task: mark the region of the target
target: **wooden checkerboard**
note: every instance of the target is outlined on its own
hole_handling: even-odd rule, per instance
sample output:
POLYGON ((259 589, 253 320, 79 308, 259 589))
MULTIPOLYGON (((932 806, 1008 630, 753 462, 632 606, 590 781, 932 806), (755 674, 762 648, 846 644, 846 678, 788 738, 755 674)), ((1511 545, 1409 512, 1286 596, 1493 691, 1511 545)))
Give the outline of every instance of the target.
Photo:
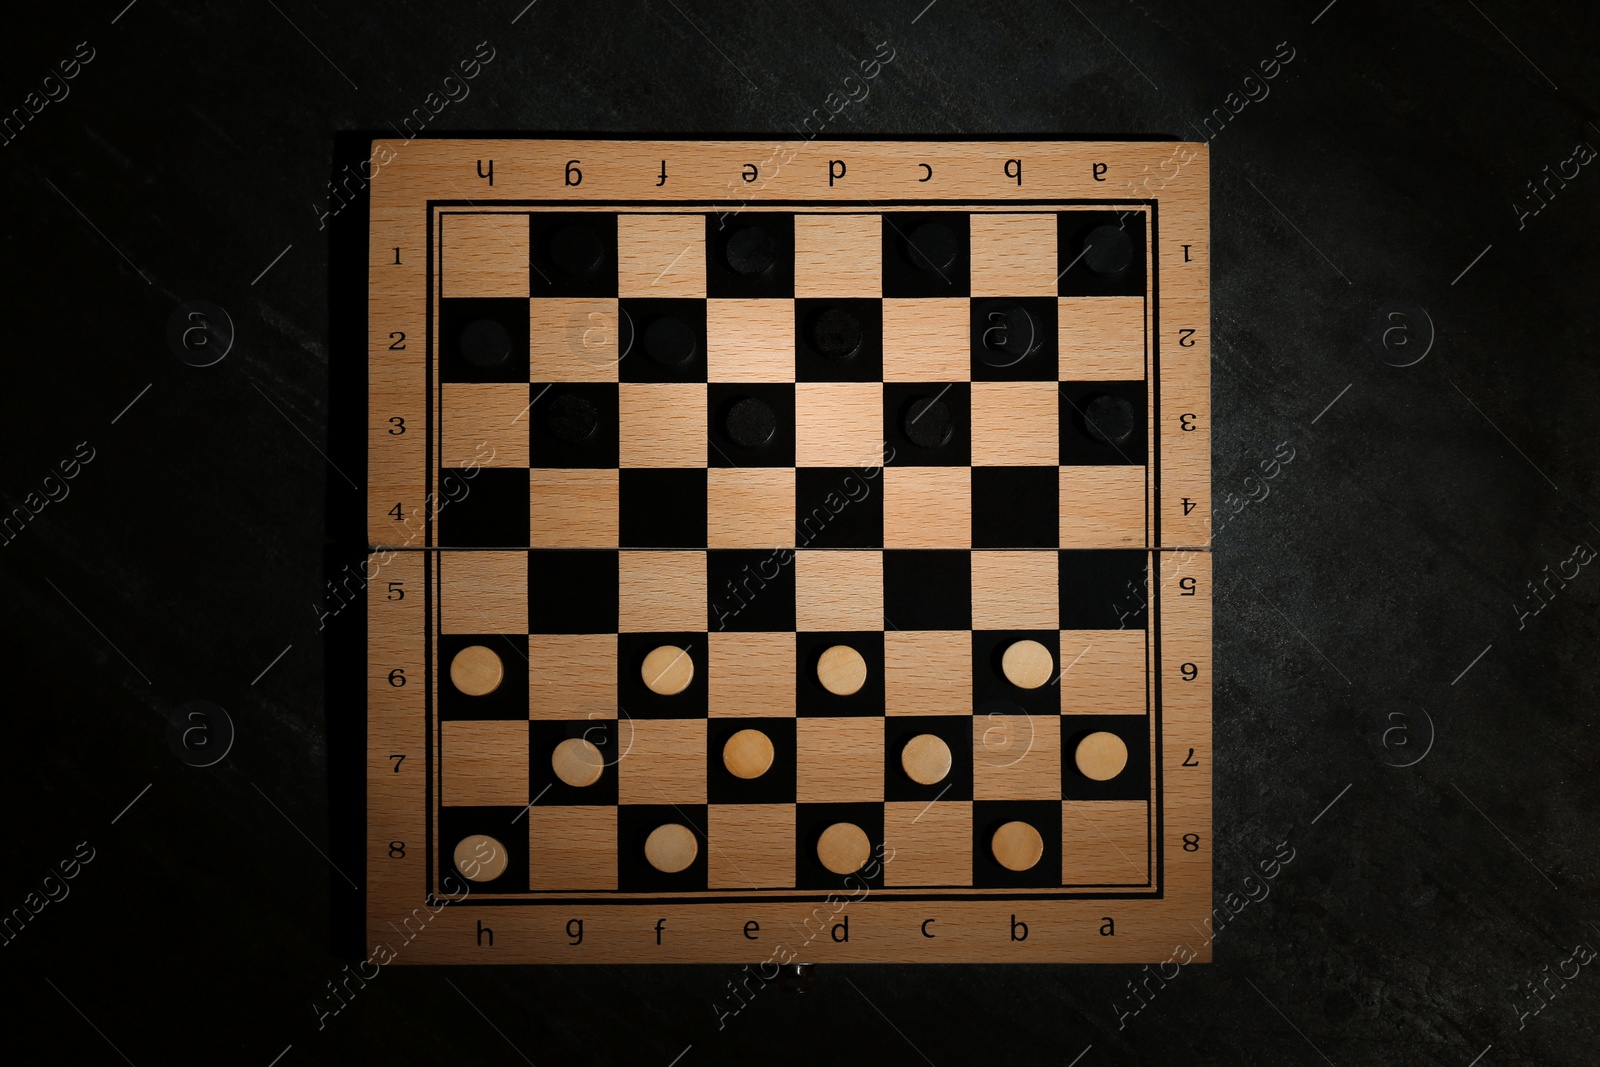
POLYGON ((368 935, 411 962, 1157 961, 1206 925, 1211 909, 1208 179, 1204 144, 1019 141, 776 142, 524 140, 375 141, 370 169, 368 935))

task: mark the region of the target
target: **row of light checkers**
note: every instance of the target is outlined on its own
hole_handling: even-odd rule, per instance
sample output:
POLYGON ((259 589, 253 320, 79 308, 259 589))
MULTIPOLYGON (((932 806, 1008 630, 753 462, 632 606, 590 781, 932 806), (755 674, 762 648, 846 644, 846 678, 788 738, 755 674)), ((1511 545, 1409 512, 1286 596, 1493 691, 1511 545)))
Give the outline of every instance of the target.
MULTIPOLYGON (((1069 876, 1053 843, 1061 838, 1057 799, 1146 796, 1144 774, 1132 775, 1132 793, 1113 784, 1129 767, 1130 744, 1139 752, 1145 745, 1142 717, 1092 719, 1116 728, 1079 730, 1070 740, 1070 765, 1064 765, 1065 791, 1051 780, 1041 799, 982 803, 981 817, 972 822, 978 884, 1050 886, 1069 876), (1087 791, 1069 785, 1074 780, 1091 785, 1087 791)), ((617 764, 627 762, 618 722, 535 723, 534 756, 548 761, 548 771, 534 766, 529 788, 553 773, 539 792, 540 820, 571 805, 617 805, 617 764)), ((882 795, 893 801, 946 802, 945 813, 974 797, 968 720, 959 716, 889 720, 885 746, 896 762, 882 795)), ((705 799, 661 792, 660 803, 622 805, 618 862, 625 888, 686 888, 706 880, 700 849, 705 827, 681 806, 705 799), (627 855, 630 837, 639 854, 627 855), (672 877, 695 868, 686 880, 672 877)), ((757 719, 724 722, 706 736, 708 755, 720 756, 720 765, 706 772, 712 804, 794 802, 794 721, 757 719)), ((807 851, 795 868, 840 876, 858 874, 880 850, 885 834, 880 805, 802 804, 794 808, 796 843, 807 851)), ((506 877, 513 855, 520 853, 489 833, 469 832, 490 810, 447 807, 462 800, 446 795, 446 840, 456 839, 450 858, 464 878, 503 890, 521 881, 506 877)), ((469 644, 452 655, 448 672, 454 689, 467 697, 488 697, 505 682, 504 664, 493 648, 469 644)), ((1009 685, 1033 691, 1052 683, 1056 671, 1052 652, 1036 642, 1021 638, 1004 647, 998 667, 1009 685)), ((688 688, 695 676, 694 661, 684 648, 662 644, 644 656, 639 672, 649 692, 672 697, 688 688)), ((813 666, 819 682, 829 693, 850 697, 867 684, 868 664, 853 647, 841 643, 825 650, 813 666)), ((999 749, 988 754, 1010 756, 1010 766, 1025 757, 1033 739, 1030 734, 1020 756, 999 749)), ((968 881, 952 865, 952 884, 968 881)))

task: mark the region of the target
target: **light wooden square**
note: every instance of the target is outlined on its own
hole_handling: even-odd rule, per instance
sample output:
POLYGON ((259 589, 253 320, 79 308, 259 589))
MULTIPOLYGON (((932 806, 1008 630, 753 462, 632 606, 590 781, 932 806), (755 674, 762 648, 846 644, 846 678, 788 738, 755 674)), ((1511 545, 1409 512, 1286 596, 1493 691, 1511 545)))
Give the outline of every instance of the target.
POLYGON ((528 811, 530 858, 529 884, 532 890, 612 890, 617 889, 618 809, 612 805, 548 807, 535 804, 528 811))
POLYGON ((529 714, 532 719, 557 720, 591 719, 604 720, 617 718, 617 638, 609 634, 531 634, 529 638, 529 714))
POLYGON ((1058 553, 1051 551, 989 551, 972 553, 972 626, 977 630, 1056 629, 1059 624, 1058 580, 1059 576, 1058 553))
POLYGON ((530 473, 530 548, 597 548, 616 547, 619 543, 619 471, 615 468, 579 469, 531 468, 530 473))
POLYGON ((526 214, 481 213, 465 214, 445 213, 441 217, 440 294, 442 298, 485 297, 528 297, 530 292, 529 218, 526 214))
POLYGON ((708 452, 707 415, 707 392, 704 384, 660 383, 622 383, 619 387, 619 453, 621 467, 657 468, 706 467, 708 452))
POLYGON ((1146 543, 1146 468, 1142 466, 1062 466, 1059 475, 1059 542, 1062 548, 1094 548, 1143 547, 1146 543))
POLYGON ((529 730, 527 720, 501 721, 448 721, 441 724, 440 761, 441 784, 440 803, 449 806, 522 806, 529 803, 529 730))
POLYGON ((619 379, 618 326, 618 301, 614 298, 532 298, 530 306, 530 380, 534 382, 615 382, 619 379))
POLYGON ((973 382, 971 386, 971 454, 974 466, 1056 466, 1059 461, 1059 385, 1055 382, 973 382))
POLYGON ((529 460, 529 388, 523 384, 487 383, 442 383, 441 388, 440 426, 441 443, 440 466, 444 468, 461 468, 473 464, 479 467, 498 468, 527 467, 529 460))
POLYGON ((619 553, 619 605, 620 627, 623 632, 704 631, 708 625, 706 552, 701 551, 637 551, 619 553))
POLYGON ((1149 883, 1149 813, 1147 801, 1064 801, 1062 805, 1062 849, 1063 885, 1143 885, 1149 883))
POLYGON ((792 546, 795 538, 795 474, 793 468, 709 468, 707 478, 707 535, 710 548, 775 548, 792 546))
POLYGON ((713 382, 761 382, 786 383, 795 381, 795 303, 788 299, 711 299, 706 302, 707 368, 709 380, 713 382))
POLYGON ((1058 300, 1059 332, 1059 378, 1063 381, 1142 380, 1146 378, 1145 337, 1145 299, 1141 297, 1063 297, 1058 300))
POLYGON ((1147 631, 1143 629, 1117 630, 1061 631, 1060 691, 1062 713, 1067 714, 1147 714, 1147 631))
POLYGON ((884 441, 882 385, 876 382, 803 382, 795 385, 796 411, 796 465, 811 467, 872 467, 882 463, 884 441))
MULTIPOLYGON (((884 878, 886 887, 927 886, 970 886, 972 881, 972 805, 970 801, 937 800, 930 804, 923 802, 888 802, 884 812, 884 841, 885 851, 884 878)), ((928 932, 939 935, 936 923, 928 932)))
POLYGON ((881 551, 812 550, 796 552, 796 618, 798 631, 878 631, 883 629, 883 560, 881 551))
MULTIPOLYGON (((529 556, 524 552, 474 552, 439 553, 441 632, 446 634, 527 633, 528 601, 527 565, 529 556)), ((422 597, 424 590, 404 584, 397 589, 388 589, 390 579, 380 572, 374 584, 387 595, 397 592, 407 597, 422 597)))
POLYGON ((970 715, 973 710, 972 670, 972 636, 970 631, 906 631, 891 629, 885 633, 885 676, 886 710, 888 715, 970 715))
POLYGON ((800 214, 795 216, 795 296, 803 298, 868 298, 880 295, 882 274, 882 223, 880 215, 800 214))
POLYGON ((971 292, 974 297, 1056 296, 1057 290, 1057 220, 1055 214, 1009 214, 975 213, 970 216, 971 292))
POLYGON ((795 884, 796 830, 794 804, 749 804, 745 805, 710 805, 708 809, 708 883, 710 887, 728 889, 789 888, 795 884))
POLYGON ((884 545, 889 548, 971 548, 971 470, 966 467, 902 467, 890 465, 883 470, 884 512, 884 545))
POLYGON ((708 633, 708 680, 710 717, 787 717, 796 715, 796 644, 793 632, 713 632, 708 633))
POLYGON ((629 719, 629 728, 619 728, 618 747, 622 755, 618 764, 619 802, 626 804, 701 804, 706 802, 707 755, 706 750, 706 719, 629 719))
POLYGON ((704 298, 706 294, 705 218, 699 214, 664 214, 620 213, 617 218, 618 294, 626 298, 704 298))
POLYGON ((1061 716, 1052 714, 1039 714, 978 716, 973 721, 973 770, 974 800, 1059 800, 1062 794, 1061 767, 1061 716))
POLYGON ((831 802, 882 801, 884 786, 884 726, 881 718, 873 716, 847 718, 797 718, 797 798, 799 802, 831 802))
POLYGON ((952 382, 969 380, 971 371, 970 302, 967 298, 939 298, 900 299, 888 298, 883 299, 883 380, 909 382, 952 382))

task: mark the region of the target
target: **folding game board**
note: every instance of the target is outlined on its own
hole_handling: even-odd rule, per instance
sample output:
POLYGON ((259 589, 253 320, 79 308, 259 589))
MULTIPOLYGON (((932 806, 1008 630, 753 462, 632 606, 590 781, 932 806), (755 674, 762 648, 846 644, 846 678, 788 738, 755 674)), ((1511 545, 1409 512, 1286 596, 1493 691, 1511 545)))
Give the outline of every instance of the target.
POLYGON ((375 141, 370 169, 369 371, 368 933, 404 962, 1157 961, 1198 940, 1211 906, 1208 158, 1203 144, 1021 141, 686 141, 532 139, 375 141))

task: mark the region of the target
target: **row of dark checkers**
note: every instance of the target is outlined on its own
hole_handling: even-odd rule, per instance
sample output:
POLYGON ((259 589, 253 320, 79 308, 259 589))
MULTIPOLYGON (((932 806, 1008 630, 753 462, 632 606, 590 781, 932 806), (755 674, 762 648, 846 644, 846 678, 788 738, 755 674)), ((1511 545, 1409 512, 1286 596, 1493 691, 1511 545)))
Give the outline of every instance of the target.
MULTIPOLYGON (((691 383, 708 381, 707 299, 688 297, 620 298, 616 323, 617 380, 626 382, 691 383)), ((970 350, 970 379, 980 381, 1056 381, 1061 378, 1058 337, 1061 306, 1052 297, 969 298, 964 342, 970 350)), ((440 301, 440 375, 445 383, 527 382, 531 378, 529 301, 513 297, 455 297, 440 301)), ((793 378, 798 381, 876 382, 883 379, 884 324, 881 298, 804 298, 792 300, 793 378)), ((573 357, 592 366, 596 353, 580 344, 585 334, 573 331, 561 341, 573 344, 573 357)))
MULTIPOLYGON (((970 294, 970 216, 964 212, 885 212, 882 227, 882 296, 891 298, 958 297, 970 294)), ((706 293, 711 298, 792 298, 794 294, 794 214, 790 212, 743 211, 731 219, 716 213, 706 215, 706 293)), ((602 212, 536 212, 530 214, 530 296, 606 298, 618 296, 617 216, 602 212)), ((1057 291, 1060 296, 1144 295, 1145 291, 1145 217, 1143 212, 1069 211, 1057 213, 1057 291)))
MULTIPOLYGON (((544 468, 617 468, 622 430, 618 383, 538 383, 529 384, 529 466, 544 468)), ((903 466, 983 466, 984 457, 972 449, 972 384, 965 382, 892 382, 882 384, 882 439, 891 462, 903 466)), ((713 383, 706 385, 706 465, 714 467, 793 467, 796 462, 796 387, 789 383, 713 383)), ((1144 381, 1061 382, 1057 393, 1056 414, 1059 461, 1062 465, 1144 465, 1146 458, 1144 381)))
MULTIPOLYGON (((1062 868, 1062 800, 992 800, 972 802, 971 886, 981 888, 1053 888, 1072 883, 1072 856, 1062 868), (1026 871, 1011 871, 995 860, 990 844, 995 830, 1010 821, 1024 821, 1040 833, 1044 850, 1038 862, 1026 871)), ((708 889, 708 853, 717 843, 707 841, 708 804, 617 805, 616 891, 683 891, 708 889), (696 857, 687 869, 671 874, 652 867, 645 858, 644 841, 659 826, 671 823, 688 826, 700 842, 696 857)), ((440 876, 460 879, 451 857, 453 843, 475 834, 484 834, 503 844, 509 863, 503 875, 474 887, 492 893, 529 891, 530 842, 527 830, 519 824, 528 809, 515 807, 442 807, 439 811, 440 838, 443 843, 440 876)), ((884 806, 883 802, 795 803, 795 889, 839 889, 842 876, 828 871, 817 858, 816 844, 823 830, 838 822, 852 823, 867 833, 873 855, 888 855, 884 840, 884 806)), ((882 864, 871 865, 849 877, 877 888, 885 886, 882 864)), ((560 813, 546 812, 558 830, 560 813)), ((763 889, 788 888, 766 884, 763 889)))

